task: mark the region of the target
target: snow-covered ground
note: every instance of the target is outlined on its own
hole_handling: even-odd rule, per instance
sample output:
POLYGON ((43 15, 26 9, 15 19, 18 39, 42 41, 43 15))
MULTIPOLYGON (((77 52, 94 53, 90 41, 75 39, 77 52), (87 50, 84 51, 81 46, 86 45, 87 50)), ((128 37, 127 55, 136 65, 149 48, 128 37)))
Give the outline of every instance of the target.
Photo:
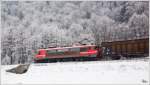
POLYGON ((100 61, 80 62, 63 62, 59 63, 39 64, 32 64, 27 72, 23 74, 15 74, 6 72, 5 70, 8 69, 15 67, 17 65, 2 66, 1 71, 1 83, 4 84, 66 84, 70 83, 75 84, 112 84, 149 84, 149 63, 148 61, 140 60, 120 60, 118 61, 100 61))

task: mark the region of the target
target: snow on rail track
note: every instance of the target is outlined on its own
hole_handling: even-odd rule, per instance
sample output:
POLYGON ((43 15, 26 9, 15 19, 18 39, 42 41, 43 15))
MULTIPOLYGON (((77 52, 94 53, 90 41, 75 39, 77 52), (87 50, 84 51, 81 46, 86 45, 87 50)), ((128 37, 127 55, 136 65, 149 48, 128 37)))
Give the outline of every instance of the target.
POLYGON ((87 62, 89 61, 83 62, 63 62, 57 63, 31 64, 27 72, 23 74, 15 74, 6 72, 5 70, 15 67, 17 65, 12 65, 6 66, 4 65, 0 67, 2 67, 1 74, 1 83, 4 84, 71 84, 69 83, 76 84, 113 84, 149 84, 149 62, 144 60, 121 60, 117 61, 93 61, 87 62))

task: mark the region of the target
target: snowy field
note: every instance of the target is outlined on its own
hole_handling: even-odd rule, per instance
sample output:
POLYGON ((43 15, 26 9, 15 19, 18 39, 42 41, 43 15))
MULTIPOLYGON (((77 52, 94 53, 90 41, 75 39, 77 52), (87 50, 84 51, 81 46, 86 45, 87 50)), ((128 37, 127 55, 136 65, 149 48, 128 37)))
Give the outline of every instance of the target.
POLYGON ((67 62, 43 64, 34 64, 30 65, 29 70, 24 74, 15 74, 6 72, 5 70, 8 69, 15 67, 17 65, 2 66, 1 69, 1 83, 4 84, 19 84, 17 85, 24 84, 71 84, 69 83, 76 84, 113 84, 149 84, 149 62, 144 60, 120 60, 118 61, 100 61, 80 62, 67 62))

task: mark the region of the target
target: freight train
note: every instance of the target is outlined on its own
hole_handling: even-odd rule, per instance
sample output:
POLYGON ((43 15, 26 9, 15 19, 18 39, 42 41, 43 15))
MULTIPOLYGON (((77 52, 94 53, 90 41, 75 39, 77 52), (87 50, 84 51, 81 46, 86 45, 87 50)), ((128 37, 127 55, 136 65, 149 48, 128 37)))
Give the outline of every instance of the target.
POLYGON ((41 62, 58 61, 66 61, 71 60, 75 61, 82 60, 98 60, 102 59, 106 57, 109 57, 111 59, 120 59, 121 57, 125 57, 129 58, 133 57, 148 56, 149 54, 149 38, 144 38, 146 39, 139 39, 131 40, 119 41, 107 42, 103 42, 102 41, 101 46, 91 45, 71 46, 73 47, 58 47, 43 49, 39 49, 38 54, 35 55, 34 60, 36 62, 41 62))

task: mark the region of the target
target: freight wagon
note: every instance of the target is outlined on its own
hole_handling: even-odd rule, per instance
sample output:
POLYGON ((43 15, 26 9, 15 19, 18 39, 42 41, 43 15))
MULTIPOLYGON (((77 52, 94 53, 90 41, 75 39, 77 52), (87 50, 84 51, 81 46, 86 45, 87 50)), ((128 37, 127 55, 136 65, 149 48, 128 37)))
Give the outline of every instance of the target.
POLYGON ((113 59, 120 59, 121 56, 129 58, 134 57, 141 57, 148 56, 149 54, 149 38, 146 38, 144 39, 127 40, 121 41, 105 42, 101 42, 103 43, 101 44, 104 51, 103 52, 103 56, 108 56, 112 58, 113 59))

